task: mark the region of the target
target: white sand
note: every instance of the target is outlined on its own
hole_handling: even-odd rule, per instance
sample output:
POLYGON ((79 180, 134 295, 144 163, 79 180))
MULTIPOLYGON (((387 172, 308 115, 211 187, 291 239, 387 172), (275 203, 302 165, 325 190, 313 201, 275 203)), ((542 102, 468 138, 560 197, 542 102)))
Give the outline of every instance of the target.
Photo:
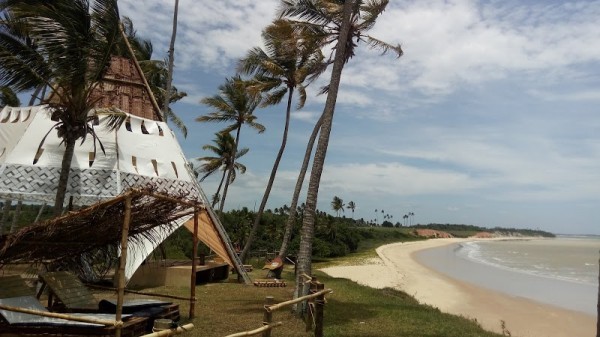
POLYGON ((508 295, 474 286, 448 277, 425 267, 414 260, 412 254, 420 250, 466 241, 471 239, 434 239, 432 240, 391 244, 376 249, 380 259, 374 259, 358 266, 345 266, 325 268, 321 270, 333 277, 346 278, 361 284, 376 288, 392 287, 403 291, 415 297, 419 302, 437 307, 444 312, 460 315, 477 320, 484 329, 502 333, 500 320, 505 321, 507 328, 513 336, 524 337, 560 337, 593 336, 596 328, 596 318, 579 312, 571 311, 521 298, 508 295))

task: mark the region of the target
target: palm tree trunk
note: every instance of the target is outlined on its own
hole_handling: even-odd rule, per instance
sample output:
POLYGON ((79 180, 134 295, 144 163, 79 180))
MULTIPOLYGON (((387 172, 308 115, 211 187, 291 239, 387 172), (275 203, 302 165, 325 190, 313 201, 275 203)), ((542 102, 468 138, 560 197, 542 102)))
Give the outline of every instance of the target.
POLYGON ((230 181, 233 168, 232 167, 228 169, 227 177, 225 181, 224 189, 223 190, 223 194, 219 207, 219 214, 221 217, 222 219, 222 214, 227 194, 228 188, 230 181))
POLYGON ((235 168, 235 160, 236 158, 240 135, 241 129, 241 125, 239 125, 236 132, 235 145, 234 152, 233 150, 230 166, 228 170, 227 177, 225 183, 223 194, 221 201, 221 203, 219 209, 219 216, 223 217, 222 216, 222 213, 224 206, 228 189, 229 183, 230 185, 231 177, 232 173, 235 168))
POLYGON ((240 256, 241 261, 244 261, 252 245, 260 224, 260 221, 268 200, 280 162, 286 146, 288 133, 291 110, 291 106, 293 97, 293 87, 288 87, 288 97, 284 130, 282 138, 282 142, 271 172, 270 177, 257 213, 254 220, 253 226, 240 256))
POLYGON ((315 125, 306 148, 305 154, 300 173, 296 183, 288 217, 286 223, 281 246, 279 250, 279 257, 283 258, 287 253, 293 229, 299 196, 302 189, 303 184, 310 160, 314 144, 322 124, 322 115, 315 125))
POLYGON ((597 311, 597 328, 596 337, 600 337, 600 258, 599 260, 599 275, 598 279, 599 283, 598 290, 597 311))
POLYGON ((223 174, 219 184, 212 201, 212 206, 213 210, 214 208, 217 203, 219 199, 218 197, 224 182, 226 175, 228 171, 226 168, 223 172, 223 174))
POLYGON ((6 201, 5 199, 2 215, 0 219, 0 235, 5 234, 3 233, 8 232, 8 228, 7 224, 9 215, 11 209, 12 201, 11 199, 7 199, 6 201))
POLYGON ((175 5, 174 9, 173 22, 172 34, 168 54, 168 67, 167 74, 166 85, 162 110, 162 117, 165 122, 166 118, 169 108, 169 104, 171 96, 172 82, 174 63, 174 49, 177 31, 178 13, 178 6, 179 0, 175 0, 175 5))
POLYGON ((18 222, 22 208, 23 203, 22 199, 19 199, 17 203, 17 205, 15 211, 13 215, 12 222, 10 230, 11 233, 15 232, 17 228, 18 222))
POLYGON ((60 175, 58 184, 57 191, 54 208, 54 215, 57 216, 62 214, 64 201, 66 196, 66 192, 70 173, 72 158, 73 158, 76 141, 75 137, 69 137, 65 139, 66 144, 66 148, 62 160, 60 175))
POLYGON ((312 167, 307 194, 306 207, 301 231, 301 235, 297 265, 296 288, 294 295, 296 297, 302 296, 306 293, 307 289, 301 289, 303 282, 301 274, 312 275, 312 245, 314 237, 314 232, 315 214, 319 187, 328 145, 341 76, 345 61, 346 43, 347 43, 350 26, 350 19, 354 5, 356 0, 344 1, 344 6, 343 19, 336 47, 336 53, 334 61, 329 89, 323 115, 323 119, 312 167))

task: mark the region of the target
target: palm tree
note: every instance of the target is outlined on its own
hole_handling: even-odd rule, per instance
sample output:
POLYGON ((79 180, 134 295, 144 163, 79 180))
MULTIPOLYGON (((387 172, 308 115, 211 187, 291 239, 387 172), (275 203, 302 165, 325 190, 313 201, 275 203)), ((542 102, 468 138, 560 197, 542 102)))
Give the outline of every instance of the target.
POLYGON ((119 15, 116 0, 70 0, 36 1, 5 0, 0 3, 0 12, 3 18, 0 22, 0 86, 8 86, 16 92, 21 92, 45 85, 50 89, 54 98, 49 107, 53 115, 58 121, 50 132, 55 130, 62 139, 65 146, 54 209, 57 215, 62 212, 76 140, 85 140, 89 135, 95 142, 97 138, 92 123, 95 118, 92 112, 95 102, 91 97, 92 92, 102 78, 107 68, 114 45, 120 39, 119 30, 119 15))
POLYGON ((306 98, 305 81, 309 81, 323 69, 323 55, 316 45, 303 45, 304 39, 295 31, 288 20, 277 20, 265 29, 262 35, 266 50, 256 47, 250 50, 246 56, 239 63, 238 68, 242 73, 255 75, 252 88, 266 93, 262 107, 279 104, 287 93, 287 104, 282 141, 277 155, 260 205, 255 218, 251 232, 239 259, 244 260, 252 245, 258 229, 262 215, 267 203, 278 168, 286 146, 294 91, 298 90, 299 98, 296 108, 300 109, 304 106, 306 98))
POLYGON ((354 213, 356 206, 356 204, 352 201, 350 201, 347 205, 346 207, 352 211, 352 218, 354 218, 354 213))
POLYGON ((15 107, 20 106, 20 101, 18 97, 10 87, 6 86, 2 86, 1 88, 0 86, 0 110, 6 106, 11 106, 15 107))
MULTIPOLYGON (((295 186, 291 203, 291 207, 293 208, 297 206, 300 194, 308 167, 310 160, 314 143, 319 133, 322 122, 322 115, 313 128, 313 129, 308 141, 300 172, 295 186)), ((287 254, 287 250, 290 242, 295 220, 295 214, 291 213, 286 222, 284 234, 279 252, 279 257, 283 258, 287 254)), ((306 204, 302 202, 302 210, 301 215, 303 217, 306 204)))
POLYGON ((336 214, 339 218, 339 215, 340 211, 344 212, 344 208, 345 204, 344 204, 342 199, 336 196, 334 196, 333 200, 331 203, 332 208, 336 213, 336 214))
POLYGON ((235 171, 239 171, 242 175, 246 171, 246 167, 242 164, 238 162, 238 159, 247 153, 250 149, 244 148, 234 152, 235 146, 235 141, 233 137, 230 133, 219 132, 215 134, 217 136, 213 141, 215 145, 206 144, 201 149, 213 152, 216 156, 206 156, 195 159, 203 163, 201 165, 197 170, 198 172, 204 174, 200 179, 200 183, 203 181, 209 176, 220 170, 223 172, 217 189, 213 197, 212 206, 214 208, 219 199, 220 191, 226 176, 230 167, 234 169, 230 179, 229 184, 233 183, 237 175, 235 171))
POLYGON ((231 181, 231 177, 234 173, 233 167, 239 146, 241 129, 243 125, 247 125, 261 133, 265 130, 264 126, 256 122, 256 117, 253 113, 256 108, 261 102, 261 97, 259 93, 248 90, 249 82, 243 80, 238 76, 226 80, 219 88, 220 93, 211 97, 203 98, 200 102, 214 109, 214 111, 195 119, 199 122, 223 122, 232 123, 220 132, 225 133, 236 131, 235 142, 232 159, 227 168, 227 176, 223 190, 223 194, 219 208, 219 213, 222 214, 228 188, 231 181))
POLYGON ((404 226, 407 226, 407 220, 409 217, 406 213, 403 217, 404 221, 404 226))

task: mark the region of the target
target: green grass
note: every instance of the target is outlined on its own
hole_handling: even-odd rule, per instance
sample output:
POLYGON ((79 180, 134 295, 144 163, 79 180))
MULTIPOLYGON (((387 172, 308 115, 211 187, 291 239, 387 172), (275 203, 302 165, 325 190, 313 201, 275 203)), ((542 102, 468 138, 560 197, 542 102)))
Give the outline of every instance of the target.
MULTIPOLYGON (((422 337, 496 337, 503 336, 483 330, 475 321, 461 317, 440 312, 437 308, 420 304, 412 297, 403 292, 392 289, 374 289, 360 285, 345 279, 335 279, 318 271, 314 273, 326 288, 331 288, 334 292, 328 295, 325 308, 324 335, 330 337, 395 337, 399 336, 422 337)), ((272 295, 277 303, 291 299, 294 288, 293 267, 288 266, 281 276, 288 284, 283 288, 262 288, 231 282, 223 282, 196 286, 196 318, 191 321, 196 327, 193 331, 186 333, 187 336, 220 337, 238 332, 255 329, 262 326, 264 298, 272 295)), ((274 329, 271 336, 302 337, 312 336, 311 332, 306 332, 304 323, 291 314, 290 309, 283 309, 273 313, 273 322, 282 321, 284 325, 274 329)), ((357 263, 376 256, 374 248, 389 241, 364 241, 358 252, 341 259, 331 259, 313 264, 313 270, 339 263, 345 264, 357 263)), ((186 287, 176 288, 160 287, 150 291, 182 296, 188 296, 190 290, 186 287)), ((181 324, 188 322, 187 317, 189 306, 186 302, 180 302, 182 317, 181 324)), ((266 272, 256 268, 251 274, 252 279, 265 278, 266 272)))

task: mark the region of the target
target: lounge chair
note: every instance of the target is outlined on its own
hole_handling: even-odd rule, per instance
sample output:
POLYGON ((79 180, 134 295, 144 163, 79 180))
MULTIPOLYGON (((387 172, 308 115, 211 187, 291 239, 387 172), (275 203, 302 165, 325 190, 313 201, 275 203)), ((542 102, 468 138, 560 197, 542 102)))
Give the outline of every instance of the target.
MULTIPOLYGON (((100 301, 97 300, 89 289, 74 275, 68 272, 62 271, 57 272, 49 272, 39 275, 43 285, 38 293, 38 299, 45 287, 49 289, 48 303, 48 307, 54 311, 71 312, 84 312, 115 313, 117 305, 115 300, 104 299, 100 301)), ((153 319, 164 319, 179 320, 179 305, 169 302, 151 299, 134 299, 123 302, 123 313, 132 314, 136 316, 144 316, 153 319)))
MULTIPOLYGON (((0 277, 0 303, 4 308, 0 308, 0 336, 115 336, 116 328, 112 325, 106 325, 80 322, 71 320, 43 316, 9 310, 5 307, 15 307, 21 309, 26 309, 41 313, 50 313, 33 295, 35 291, 28 287, 19 275, 0 277)), ((120 334, 125 337, 134 337, 142 335, 147 331, 148 319, 143 317, 135 317, 131 315, 123 315, 123 325, 120 334)), ((70 316, 98 320, 115 321, 115 314, 74 313, 70 316)))

